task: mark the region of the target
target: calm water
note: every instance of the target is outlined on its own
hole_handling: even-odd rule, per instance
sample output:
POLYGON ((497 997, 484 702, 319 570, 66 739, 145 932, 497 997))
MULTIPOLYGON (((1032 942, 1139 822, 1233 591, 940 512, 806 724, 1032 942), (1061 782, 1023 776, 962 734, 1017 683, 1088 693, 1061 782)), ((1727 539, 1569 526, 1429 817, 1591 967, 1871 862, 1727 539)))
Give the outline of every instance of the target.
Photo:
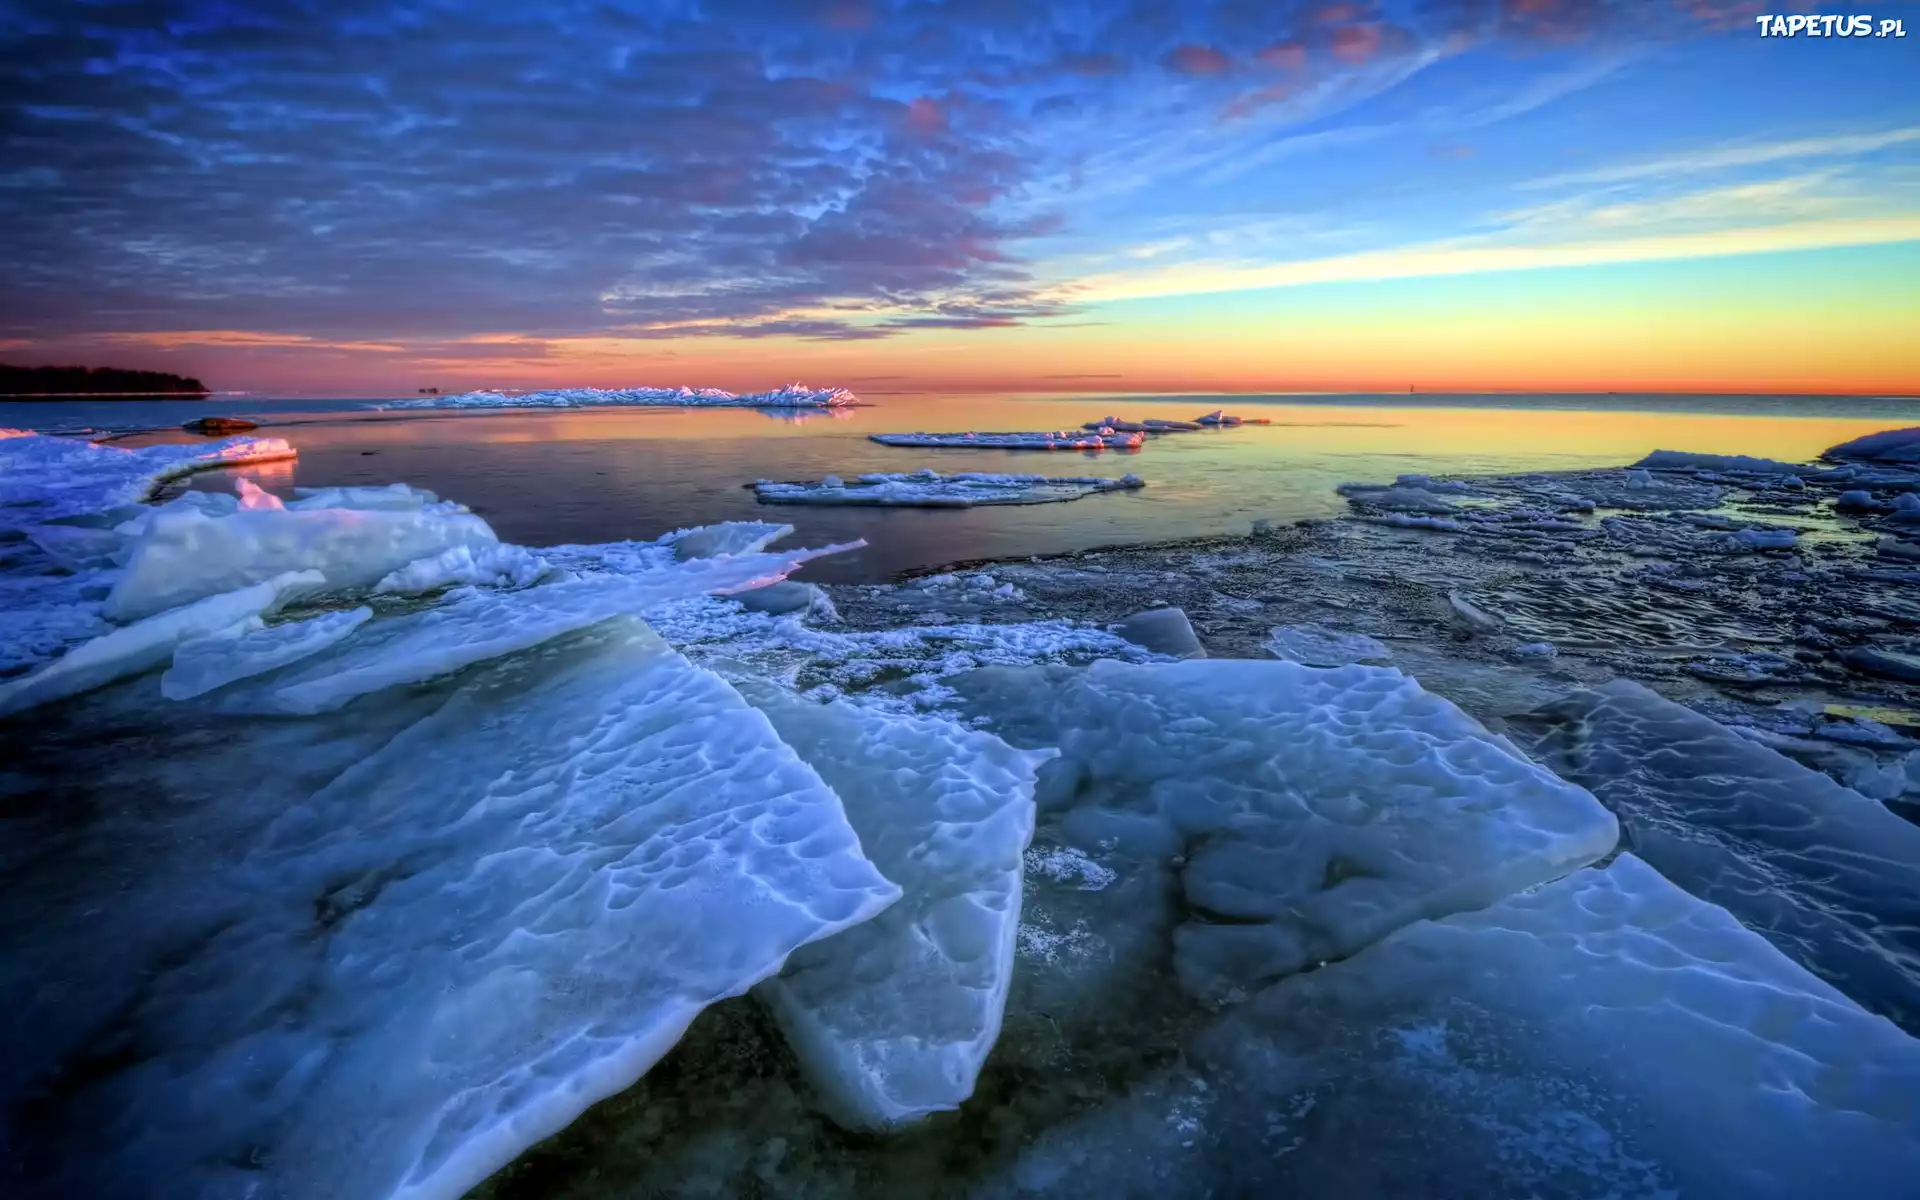
MULTIPOLYGON (((362 400, 240 400, 0 405, 0 426, 117 429, 164 426, 209 413, 247 415, 294 443, 300 460, 248 471, 269 489, 405 481, 472 505, 508 540, 532 546, 651 537, 678 527, 726 519, 775 519, 793 523, 805 541, 868 539, 868 550, 815 565, 810 575, 828 581, 872 581, 904 569, 977 558, 1050 553, 1097 545, 1243 532, 1256 517, 1283 522, 1345 511, 1333 488, 1347 480, 1386 480, 1401 472, 1503 472, 1624 464, 1658 448, 1738 453, 1797 460, 1874 429, 1920 423, 1920 401, 1870 398, 1718 397, 883 397, 870 407, 800 415, 741 410, 622 409, 520 412, 369 412, 362 400), (791 480, 922 468, 1143 476, 1147 489, 1055 505, 958 511, 762 507, 743 486, 760 477, 791 480), (1272 425, 1162 437, 1134 453, 1069 454, 999 451, 933 451, 883 447, 866 440, 875 431, 1074 428, 1100 416, 1188 418, 1221 406, 1268 418, 1272 425)), ((166 432, 128 438, 126 444, 189 437, 166 432)), ((197 486, 229 486, 215 475, 197 486)))

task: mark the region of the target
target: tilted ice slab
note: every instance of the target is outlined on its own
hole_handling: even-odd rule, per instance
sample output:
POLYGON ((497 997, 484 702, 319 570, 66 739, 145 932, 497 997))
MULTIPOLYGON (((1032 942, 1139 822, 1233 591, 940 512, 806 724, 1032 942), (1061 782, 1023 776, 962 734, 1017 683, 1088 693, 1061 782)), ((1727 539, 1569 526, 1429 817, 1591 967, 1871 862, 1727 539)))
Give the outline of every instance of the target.
POLYGON ((249 711, 309 714, 335 709, 360 696, 391 687, 422 682, 492 658, 532 648, 551 639, 620 615, 642 616, 656 606, 703 595, 739 591, 776 582, 812 559, 865 545, 858 542, 819 548, 701 559, 633 575, 591 577, 543 585, 512 593, 458 588, 430 609, 367 625, 335 653, 317 658, 263 683, 259 692, 233 701, 249 711))
POLYGON ((766 714, 779 736, 835 790, 868 858, 905 893, 902 900, 872 921, 799 950, 782 973, 755 990, 779 1022, 803 1068, 835 1121, 855 1129, 880 1129, 957 1106, 969 1096, 999 1032, 1011 978, 1021 908, 1022 858, 1034 829, 1035 770, 1053 754, 1015 750, 996 737, 935 717, 894 715, 840 701, 822 706, 764 684, 745 695, 766 714))
POLYGON ((1145 436, 1143 432, 1120 432, 1043 431, 1027 432, 894 433, 869 435, 871 441, 890 446, 923 448, 1070 450, 1130 449, 1142 446, 1145 436))
POLYGON ((108 632, 81 644, 32 675, 0 684, 0 716, 87 691, 166 663, 181 643, 217 634, 274 610, 289 598, 317 589, 324 581, 316 571, 285 573, 241 589, 199 601, 108 632))
POLYGON ((939 507, 967 507, 987 505, 1022 505, 1076 500, 1096 493, 1143 488, 1141 477, 1131 474, 1118 479, 1095 477, 1047 477, 1042 475, 965 472, 943 476, 930 468, 908 473, 876 473, 859 475, 850 484, 833 475, 817 483, 790 483, 760 480, 753 487, 762 503, 939 507))
POLYGON ((288 570, 320 570, 330 589, 372 587, 390 573, 458 546, 485 547, 498 541, 485 520, 457 505, 438 504, 415 508, 245 508, 220 517, 192 507, 170 507, 147 518, 119 581, 106 601, 106 616, 116 620, 131 620, 206 596, 232 590, 288 570))
POLYGON ((63 517, 94 513, 145 500, 164 482, 199 471, 251 463, 292 459, 297 454, 283 438, 232 437, 215 442, 150 446, 132 450, 78 439, 0 430, 0 527, 29 525, 63 517))
POLYGON ((373 616, 371 608, 362 607, 350 610, 326 613, 309 619, 266 626, 255 619, 209 636, 181 644, 173 653, 172 664, 161 679, 161 694, 171 700, 186 700, 241 680, 282 668, 327 649, 345 639, 373 616))
POLYGON ((1831 447, 1822 454, 1824 458, 1844 460, 1864 460, 1900 464, 1920 464, 1920 426, 1878 432, 1831 447))
POLYGON ((1564 778, 1587 787, 1622 818, 1626 843, 1670 878, 1704 899, 1722 906, 1863 1005, 1920 1031, 1920 829, 1856 792, 1639 685, 1625 680, 1579 691, 1518 721, 1539 739, 1532 752, 1564 778))
POLYGON ((1629 854, 1607 868, 1586 870, 1483 910, 1408 926, 1349 960, 1281 982, 1205 1031, 1188 1050, 1184 1068, 1151 1079, 1105 1109, 1045 1133, 1000 1180, 973 1195, 1090 1198, 1147 1193, 1176 1200, 1223 1195, 1365 1196, 1379 1200, 1421 1200, 1433 1196, 1679 1196, 1709 1200, 1782 1200, 1831 1195, 1889 1200, 1909 1195, 1920 1163, 1920 1044, 1802 970, 1723 910, 1695 899, 1629 854))
POLYGON ((1059 746, 1073 786, 1060 830, 1072 844, 1162 861, 1185 855, 1184 888, 1189 906, 1202 916, 1178 929, 1174 963, 1182 985, 1203 998, 1231 997, 1322 961, 1349 955, 1410 921, 1479 907, 1593 861, 1614 848, 1618 823, 1590 794, 1555 777, 1453 706, 1395 670, 1354 666, 1323 670, 1277 661, 1203 660, 1151 666, 1098 661, 1082 672, 984 671, 956 681, 970 705, 1017 745, 1059 746))
POLYGON ((796 383, 767 392, 739 394, 716 388, 668 388, 640 387, 613 389, 583 388, 553 389, 511 394, 485 391, 386 402, 369 407, 389 409, 433 408, 533 408, 619 406, 822 408, 857 404, 859 398, 846 388, 812 388, 796 383))
POLYGON ((1275 657, 1316 667, 1334 667, 1392 657, 1390 649, 1378 640, 1359 634, 1341 632, 1315 625, 1274 627, 1266 646, 1275 657))
POLYGON ((159 963, 128 1020, 144 1058, 100 1082, 81 1109, 99 1115, 99 1159, 76 1165, 71 1195, 145 1194, 159 1181, 177 1195, 454 1199, 596 1102, 631 1085, 675 1043, 699 1011, 776 973, 796 947, 872 918, 900 895, 867 861, 835 795, 721 679, 669 651, 638 622, 620 622, 554 654, 527 658, 469 687, 270 826, 220 885, 249 901, 228 926, 159 963))

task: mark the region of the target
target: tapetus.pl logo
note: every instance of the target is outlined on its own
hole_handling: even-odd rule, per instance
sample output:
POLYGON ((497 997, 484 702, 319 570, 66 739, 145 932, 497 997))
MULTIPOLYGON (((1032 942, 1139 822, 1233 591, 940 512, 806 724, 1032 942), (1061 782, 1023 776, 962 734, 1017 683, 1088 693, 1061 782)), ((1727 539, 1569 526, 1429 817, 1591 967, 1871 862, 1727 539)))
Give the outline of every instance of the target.
POLYGON ((1868 14, 1849 15, 1762 15, 1755 18, 1761 37, 1902 38, 1906 36, 1902 19, 1894 18, 1875 19, 1868 14))

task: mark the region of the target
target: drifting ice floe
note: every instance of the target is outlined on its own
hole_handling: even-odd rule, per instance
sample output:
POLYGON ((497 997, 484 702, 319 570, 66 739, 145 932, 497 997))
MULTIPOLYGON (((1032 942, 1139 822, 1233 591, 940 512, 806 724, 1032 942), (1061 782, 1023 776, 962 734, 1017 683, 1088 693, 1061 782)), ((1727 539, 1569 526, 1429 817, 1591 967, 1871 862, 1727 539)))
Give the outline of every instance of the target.
POLYGON ((0 715, 75 695, 166 663, 181 643, 230 631, 276 609, 290 598, 316 590, 324 583, 318 571, 288 572, 241 589, 203 599, 106 633, 82 644, 32 675, 0 684, 0 715))
POLYGON ((1521 723, 1538 734, 1532 752, 1564 778, 1589 788, 1623 818, 1626 836, 1638 855, 1704 899, 1724 906, 1802 964, 1838 985, 1861 1004, 1920 1031, 1920 841, 1920 830, 1878 803, 1636 683, 1622 680, 1573 694, 1530 715, 1521 723))
POLYGON ((55 437, 14 430, 0 430, 0 529, 41 523, 59 518, 97 513, 146 500, 163 483, 198 471, 254 463, 293 459, 297 454, 283 438, 234 437, 211 443, 151 446, 130 450, 68 437, 55 437))
POLYGON ((1637 468, 1671 471, 1703 471, 1722 474, 1786 475, 1799 476, 1818 473, 1819 469, 1802 464, 1795 464, 1741 455, 1725 455, 1665 450, 1655 450, 1633 465, 1637 468))
POLYGON ((1114 432, 1047 431, 1043 432, 988 432, 871 434, 870 440, 889 446, 923 448, 994 449, 1017 449, 1051 451, 1134 449, 1143 445, 1145 434, 1140 432, 1114 432))
POLYGON ((451 592, 433 608, 370 624, 333 654, 312 660, 263 685, 260 694, 237 698, 235 703, 248 710, 308 715, 331 710, 375 691, 432 679, 489 659, 531 648, 554 638, 621 615, 642 616, 655 607, 703 595, 746 590, 781 580, 808 560, 864 546, 857 542, 820 548, 700 559, 638 574, 581 578, 509 592, 464 588, 451 592))
POLYGON ((1100 660, 1083 671, 986 670, 955 682, 974 711, 1015 744, 1059 747, 1072 787, 1062 835, 1084 850, 1105 846, 1146 861, 1188 855, 1182 874, 1188 906, 1205 916, 1180 926, 1173 963, 1184 987, 1208 1000, 1255 988, 1321 961, 1349 955, 1410 921, 1476 908, 1595 860, 1615 846, 1617 823, 1590 795, 1542 770, 1456 708, 1395 670, 1352 666, 1322 671, 1286 662, 1203 660, 1145 667, 1100 660))
POLYGON ((966 507, 992 505, 1021 505, 1068 501, 1103 492, 1137 489, 1145 485, 1139 476, 1130 474, 1118 479, 1095 477, 1048 477, 1039 475, 966 472, 943 476, 929 468, 909 473, 876 473, 859 475, 850 484, 833 475, 817 483, 790 483, 760 480, 753 485, 759 500, 764 503, 941 507, 966 507))
POLYGON ((745 691, 785 742, 835 790, 865 853, 885 876, 902 887, 904 898, 872 921, 799 950, 781 974, 755 990, 774 1015, 833 1118, 851 1128, 880 1129, 957 1106, 972 1093, 976 1077, 999 1033, 1011 978, 1021 907, 1022 855, 1032 835, 1034 773, 1053 753, 1016 751, 997 738, 936 717, 892 715, 840 701, 824 706, 797 699, 784 689, 763 685, 745 691))
POLYGON ((1840 1195, 1886 1200, 1909 1195, 1920 1160, 1920 1044, 1802 970, 1722 910, 1693 898, 1629 854, 1604 869, 1589 869, 1478 911, 1407 926, 1352 958, 1278 983, 1204 1032, 1185 1055, 1186 1066, 1138 1085, 1129 1096, 1042 1135, 995 1185, 973 1195, 1094 1198, 1140 1193, 1183 1200, 1225 1195, 1365 1196, 1391 1200, 1444 1196, 1669 1196, 1761 1200, 1840 1195))
POLYGON ((369 407, 386 409, 453 408, 555 408, 621 406, 660 407, 823 408, 858 404, 858 396, 844 388, 813 388, 797 383, 767 392, 739 394, 715 388, 663 388, 641 387, 614 389, 582 388, 553 389, 511 394, 485 391, 384 402, 369 407))
POLYGON ((600 1099, 630 1086, 678 1040, 699 1011, 776 973, 795 948, 872 918, 900 895, 866 860, 834 794, 727 684, 668 650, 638 622, 619 621, 559 653, 534 657, 459 694, 270 826, 223 884, 248 900, 224 929, 161 963, 127 1014, 143 1059, 97 1084, 80 1107, 105 1116, 97 1157, 73 1165, 72 1195, 143 1194, 158 1181, 181 1195, 345 1196, 453 1200, 600 1099))
POLYGON ((1082 429, 1096 432, 1103 431, 1154 433, 1189 432, 1204 428, 1199 423, 1190 421, 1151 419, 1135 421, 1110 416, 1084 423, 1082 429))

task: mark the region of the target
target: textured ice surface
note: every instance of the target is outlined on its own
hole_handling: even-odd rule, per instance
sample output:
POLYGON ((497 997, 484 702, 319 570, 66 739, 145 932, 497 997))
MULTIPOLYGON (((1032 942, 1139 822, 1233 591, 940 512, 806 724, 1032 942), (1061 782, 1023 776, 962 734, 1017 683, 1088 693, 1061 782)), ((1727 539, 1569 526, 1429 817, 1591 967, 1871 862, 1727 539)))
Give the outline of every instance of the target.
POLYGON ((1124 1099, 1045 1134, 979 1196, 1347 1196, 1402 1200, 1439 1196, 1692 1197, 1732 1200, 1909 1196, 1920 1161, 1920 1044, 1800 969, 1722 910, 1695 899, 1628 854, 1606 869, 1589 869, 1481 911, 1411 925, 1348 960, 1279 983, 1201 1034, 1182 1069, 1149 1079, 1124 1099))
POLYGON ((553 573, 554 568, 547 560, 522 547, 504 543, 478 545, 460 544, 428 557, 419 559, 382 577, 374 587, 374 592, 415 595, 456 586, 484 586, 525 587, 533 585, 553 573))
POLYGON ((296 498, 284 506, 296 510, 319 509, 350 509, 376 511, 415 511, 440 503, 435 493, 402 483, 393 483, 381 486, 356 486, 294 489, 296 498))
POLYGON ((131 620, 206 596, 232 590, 288 570, 319 570, 332 590, 370 587, 399 568, 458 546, 485 547, 498 541, 486 521, 456 505, 436 505, 413 510, 380 508, 244 509, 216 517, 191 506, 170 506, 147 519, 121 577, 106 602, 106 615, 115 620, 131 620))
POLYGON ((1578 692, 1531 715, 1521 724, 1540 738, 1533 752, 1563 777, 1588 788, 1622 818, 1624 843, 1674 881, 1733 914, 1859 1002, 1913 1030, 1920 1029, 1920 831, 1882 805, 1633 682, 1618 681, 1578 692))
POLYGON ((313 590, 323 582, 318 572, 288 572, 244 588, 208 598, 108 632, 81 644, 33 674, 0 684, 0 716, 70 696, 166 663, 181 643, 212 635, 274 610, 291 596, 313 590))
POLYGON ((1044 450, 1130 449, 1140 447, 1146 437, 1143 432, 1057 431, 1032 432, 964 432, 871 434, 870 439, 884 445, 921 448, 984 448, 1044 450))
POLYGON ((614 389, 564 388, 509 394, 485 391, 385 402, 372 408, 556 408, 611 406, 676 407, 830 407, 856 404, 859 398, 845 388, 813 388, 797 383, 767 392, 739 394, 716 388, 670 388, 638 387, 614 389))
POLYGON ((853 543, 819 548, 699 559, 631 575, 587 577, 507 593, 469 588, 454 590, 433 608, 368 625, 333 654, 311 660, 263 685, 262 692, 239 701, 259 711, 310 714, 339 707, 359 696, 390 687, 425 681, 488 659, 534 647, 550 639, 620 615, 642 615, 657 606, 706 594, 742 590, 780 580, 807 560, 864 545, 853 543))
POLYGON ((1824 452, 1823 457, 1834 459, 1857 459, 1899 464, 1920 464, 1920 426, 1878 432, 1837 445, 1824 452))
POLYGON ((1145 485, 1139 476, 1130 474, 1117 479, 1097 477, 1048 477, 1039 475, 966 472, 943 476, 929 468, 909 473, 874 473, 857 476, 851 484, 831 475, 818 483, 789 483, 761 480, 754 485, 757 497, 764 503, 941 507, 968 507, 988 505, 1021 505, 1074 500, 1102 492, 1137 489, 1145 485))
POLYGON ((1392 652, 1382 643, 1365 635, 1335 631, 1318 625, 1274 627, 1266 647, 1276 657, 1316 667, 1332 667, 1390 658, 1392 652))
POLYGON ((161 694, 172 700, 189 699, 237 681, 283 667, 336 645, 373 616, 370 608, 362 607, 350 610, 326 613, 312 618, 263 627, 255 620, 207 637, 183 643, 174 651, 172 664, 161 679, 161 694))
POLYGON ((1183 886, 1192 918, 1176 934, 1175 966, 1184 987, 1208 999, 1249 990, 1324 960, 1348 955, 1410 921, 1477 907, 1595 860, 1615 846, 1617 823, 1591 796, 1535 765, 1456 708, 1395 670, 1352 666, 1323 671, 1288 662, 1209 660, 1147 665, 1100 661, 1082 671, 986 670, 955 682, 971 706, 1015 745, 1059 746, 1065 761, 1048 772, 1067 791, 1060 832, 1081 849, 1109 847, 1143 860, 1185 856, 1183 886))
POLYGON ((783 740, 837 792, 865 853, 904 893, 902 900, 872 921, 797 951, 781 975, 761 985, 755 993, 773 1012, 818 1094, 835 1120, 854 1128, 882 1128, 953 1107, 968 1097, 999 1032, 1011 978, 1021 907, 1022 855, 1033 833, 1035 771, 1052 754, 1016 750, 997 738, 938 717, 894 715, 840 701, 822 706, 762 684, 746 692, 783 740))
POLYGON ((833 793, 723 681, 665 649, 643 625, 623 621, 554 653, 531 657, 465 690, 268 827, 225 884, 250 901, 225 929, 156 963, 141 1004, 124 1015, 145 1053, 96 1084, 89 1109, 100 1114, 100 1158, 75 1165, 74 1195, 147 1194, 156 1180, 176 1195, 454 1198, 601 1099, 630 1085, 672 1046, 698 1011, 777 972, 794 948, 872 917, 900 894, 866 861, 833 793))
POLYGON ((233 437, 214 442, 151 446, 133 450, 76 439, 0 430, 13 436, 0 436, 0 528, 38 523, 59 517, 96 512, 147 499, 159 484, 197 471, 233 465, 295 458, 295 451, 281 438, 233 437))

